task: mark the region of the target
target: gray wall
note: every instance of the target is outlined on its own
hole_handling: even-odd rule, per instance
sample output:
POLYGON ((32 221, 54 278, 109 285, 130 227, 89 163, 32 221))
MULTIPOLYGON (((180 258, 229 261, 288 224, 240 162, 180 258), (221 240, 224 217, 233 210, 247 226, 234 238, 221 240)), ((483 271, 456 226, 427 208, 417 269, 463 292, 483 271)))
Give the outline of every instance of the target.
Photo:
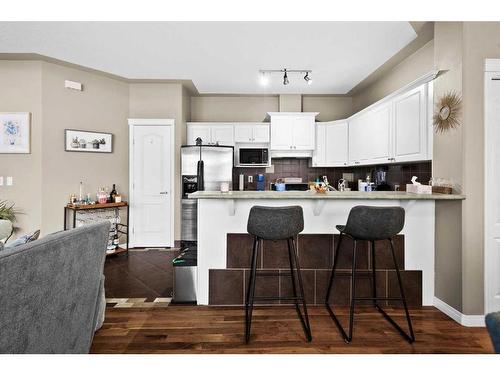
MULTIPOLYGON (((463 311, 462 298, 463 289, 462 284, 462 203, 455 202, 448 204, 436 204, 436 222, 435 226, 436 248, 436 296, 459 311, 463 311)), ((437 69, 448 71, 434 80, 434 102, 437 102, 442 95, 452 90, 462 93, 462 22, 436 22, 434 33, 434 62, 437 69)), ((461 192, 463 181, 463 165, 462 161, 463 137, 463 127, 444 133, 434 133, 433 152, 433 177, 452 179, 457 183, 457 192, 461 192)))
POLYGON ((353 110, 356 112, 372 104, 398 89, 431 71, 434 67, 434 43, 432 40, 421 48, 405 59, 372 84, 353 96, 353 110))
POLYGON ((16 204, 16 207, 25 213, 18 215, 17 225, 20 233, 36 230, 42 225, 41 212, 42 208, 41 197, 41 150, 42 128, 41 76, 41 63, 34 61, 0 61, 0 112, 31 112, 31 154, 0 154, 0 176, 13 176, 15 185, 9 187, 0 185, 0 200, 8 200, 16 204))
MULTIPOLYGON (((268 121, 267 112, 276 112, 291 109, 300 110, 297 101, 297 95, 289 96, 285 96, 288 100, 282 100, 282 103, 290 103, 289 107, 280 108, 280 100, 279 96, 219 96, 220 95, 208 96, 193 96, 191 99, 191 121, 198 122, 223 122, 268 121)), ((312 95, 310 96, 302 95, 302 112, 318 112, 317 121, 330 121, 342 119, 348 117, 353 113, 352 104, 352 98, 343 96, 319 96, 312 95)))
POLYGON ((42 170, 42 230, 44 234, 61 230, 63 223, 62 208, 67 202, 70 193, 78 193, 80 180, 84 183, 84 190, 94 197, 98 188, 116 183, 118 191, 128 197, 128 131, 127 124, 128 102, 128 85, 124 82, 95 74, 42 61, 42 101, 43 115, 42 152, 41 156, 42 170), (89 130, 113 133, 113 153, 109 154, 64 152, 64 129, 74 129, 89 130), (80 92, 64 88, 65 79, 83 82, 84 90, 80 92))

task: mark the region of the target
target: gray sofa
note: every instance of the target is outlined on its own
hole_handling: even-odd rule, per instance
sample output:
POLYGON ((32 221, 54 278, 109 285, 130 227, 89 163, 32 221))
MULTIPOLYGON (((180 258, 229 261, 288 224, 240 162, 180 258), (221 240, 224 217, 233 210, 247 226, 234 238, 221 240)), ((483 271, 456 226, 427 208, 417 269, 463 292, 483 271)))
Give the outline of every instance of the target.
POLYGON ((39 240, 11 249, 0 250, 0 353, 89 353, 95 329, 101 325, 104 318, 104 287, 103 270, 110 223, 99 223, 49 235, 39 240))

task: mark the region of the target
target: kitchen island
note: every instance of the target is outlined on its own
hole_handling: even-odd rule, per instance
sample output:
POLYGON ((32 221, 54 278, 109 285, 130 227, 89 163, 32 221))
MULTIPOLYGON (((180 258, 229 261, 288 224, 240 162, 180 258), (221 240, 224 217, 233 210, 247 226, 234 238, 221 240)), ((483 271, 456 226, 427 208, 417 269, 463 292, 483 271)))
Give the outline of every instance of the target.
MULTIPOLYGON (((247 191, 234 191, 227 193, 202 191, 189 194, 189 199, 198 199, 198 246, 197 301, 200 305, 215 304, 224 300, 221 291, 238 294, 236 299, 227 298, 229 304, 239 304, 245 289, 245 270, 240 277, 236 271, 231 279, 241 278, 241 289, 238 282, 233 288, 219 278, 217 271, 236 268, 234 259, 238 257, 237 251, 245 258, 250 252, 251 243, 240 235, 245 233, 250 208, 255 205, 270 206, 281 206, 298 205, 303 208, 304 216, 304 238, 310 238, 310 242, 298 241, 299 261, 309 262, 311 270, 320 269, 312 275, 314 286, 310 299, 320 304, 321 296, 318 278, 324 278, 332 264, 334 248, 333 239, 338 232, 334 226, 338 224, 345 224, 351 208, 358 205, 393 206, 402 206, 406 213, 405 225, 402 232, 403 269, 409 272, 416 270, 421 278, 421 305, 432 305, 434 294, 434 240, 435 200, 462 200, 466 198, 462 195, 431 194, 427 195, 402 192, 338 192, 316 193, 312 191, 303 192, 247 191), (307 249, 319 248, 317 243, 333 243, 326 263, 314 267, 315 261, 310 254, 305 256, 307 249), (325 242, 327 236, 333 240, 325 242), (230 238, 232 243, 227 243, 230 238)), ((280 269, 279 265, 271 259, 267 260, 269 267, 265 265, 266 260, 263 255, 262 268, 280 269)), ((389 286, 389 273, 385 273, 387 293, 391 293, 389 286)), ((246 258, 240 268, 245 269, 246 258)), ((284 288, 278 284, 276 291, 284 288)), ((324 256, 316 251, 316 256, 324 256)), ((326 252, 330 251, 328 244, 326 252)))

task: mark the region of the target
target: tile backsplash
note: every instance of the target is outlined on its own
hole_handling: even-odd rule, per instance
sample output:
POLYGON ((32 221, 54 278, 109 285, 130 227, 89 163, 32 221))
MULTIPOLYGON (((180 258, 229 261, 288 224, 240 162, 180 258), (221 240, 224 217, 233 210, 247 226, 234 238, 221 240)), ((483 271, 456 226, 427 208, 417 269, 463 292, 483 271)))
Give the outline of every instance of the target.
POLYGON ((374 178, 373 171, 380 169, 387 171, 386 180, 393 190, 395 185, 403 186, 411 182, 411 177, 415 175, 421 183, 427 184, 432 175, 432 161, 413 163, 382 165, 378 166, 342 167, 309 167, 310 159, 306 158, 280 158, 271 160, 274 167, 274 173, 266 173, 264 168, 245 168, 235 167, 233 170, 233 189, 238 190, 239 173, 245 174, 245 189, 255 189, 254 184, 248 184, 248 175, 254 176, 254 181, 256 175, 261 173, 265 175, 266 185, 266 189, 270 188, 269 184, 279 178, 290 177, 298 177, 302 178, 303 182, 314 181, 319 177, 326 175, 331 185, 337 187, 338 182, 342 177, 343 173, 352 173, 354 182, 348 184, 353 189, 357 189, 357 182, 359 178, 365 180, 367 175, 370 174, 373 182, 374 178))

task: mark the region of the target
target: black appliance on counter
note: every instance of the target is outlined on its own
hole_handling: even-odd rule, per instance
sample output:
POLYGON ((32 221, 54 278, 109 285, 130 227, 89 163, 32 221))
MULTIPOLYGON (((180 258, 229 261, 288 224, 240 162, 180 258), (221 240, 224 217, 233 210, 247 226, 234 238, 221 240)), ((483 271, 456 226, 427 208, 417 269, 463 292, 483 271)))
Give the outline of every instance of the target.
POLYGON ((380 168, 373 171, 373 180, 375 183, 375 189, 378 191, 388 191, 392 190, 390 185, 387 182, 387 181, 386 177, 387 173, 386 169, 382 168, 380 168))

